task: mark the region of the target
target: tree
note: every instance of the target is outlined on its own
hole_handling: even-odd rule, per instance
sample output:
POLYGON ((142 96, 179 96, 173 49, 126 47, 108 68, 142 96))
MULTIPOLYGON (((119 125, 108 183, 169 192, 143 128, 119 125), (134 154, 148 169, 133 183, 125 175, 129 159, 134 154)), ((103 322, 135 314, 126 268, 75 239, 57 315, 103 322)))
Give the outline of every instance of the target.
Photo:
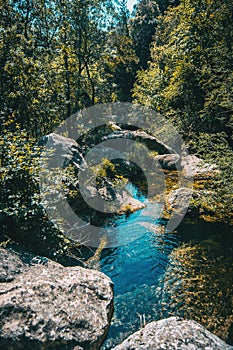
POLYGON ((217 1, 202 0, 197 6, 195 1, 181 1, 180 6, 170 9, 160 21, 156 34, 156 39, 151 51, 152 62, 148 70, 139 74, 134 96, 138 102, 146 104, 164 113, 178 123, 180 129, 187 133, 193 131, 205 131, 210 132, 223 131, 230 135, 232 131, 232 101, 230 97, 230 91, 232 87, 232 63, 230 59, 232 52, 230 42, 232 38, 232 21, 229 21, 229 14, 232 14, 232 4, 229 0, 217 1))
POLYGON ((102 84, 99 74, 102 63, 101 58, 107 33, 105 20, 107 13, 111 8, 109 0, 82 1, 58 0, 51 1, 45 0, 36 1, 32 0, 23 1, 17 0, 13 2, 9 0, 5 2, 1 0, 0 7, 2 14, 0 21, 1 30, 0 37, 0 51, 1 57, 0 62, 1 78, 1 117, 3 123, 14 116, 16 122, 31 135, 37 138, 53 129, 60 122, 79 109, 93 104, 99 100, 98 93, 98 86, 102 84))
POLYGON ((157 23, 157 19, 160 14, 160 11, 156 0, 142 0, 137 4, 132 17, 130 25, 131 29, 131 34, 136 54, 139 60, 138 69, 146 69, 148 62, 151 58, 150 53, 150 45, 156 30, 157 23))
POLYGON ((164 0, 141 0, 135 5, 135 9, 132 16, 130 23, 130 31, 132 38, 136 54, 139 60, 138 69, 146 69, 148 66, 148 62, 151 61, 151 51, 150 53, 151 43, 153 42, 156 31, 159 16, 163 15, 166 10, 169 6, 176 6, 179 2, 179 0, 164 0))
POLYGON ((108 34, 104 52, 103 54, 104 62, 104 74, 108 92, 106 94, 110 100, 131 101, 132 89, 135 81, 138 59, 135 53, 133 42, 130 36, 129 29, 129 12, 125 0, 122 0, 120 5, 112 27, 108 34))
POLYGON ((232 201, 232 196, 229 187, 232 182, 232 173, 231 169, 232 157, 233 103, 231 91, 233 86, 232 61, 232 39, 233 32, 232 21, 233 5, 231 1, 227 0, 220 1, 204 0, 197 2, 193 0, 183 0, 179 6, 168 10, 164 17, 160 18, 154 43, 151 51, 152 61, 148 69, 138 73, 138 79, 134 89, 134 95, 135 101, 155 109, 170 119, 183 135, 183 137, 189 145, 192 153, 195 153, 210 162, 217 163, 221 171, 212 181, 208 190, 212 189, 212 194, 207 196, 206 201, 211 203, 210 207, 214 209, 215 213, 226 220, 232 222, 231 214, 228 210, 232 201))
POLYGON ((59 107, 54 105, 54 72, 51 68, 51 62, 54 57, 54 48, 53 43, 55 32, 51 27, 54 8, 44 1, 34 2, 29 0, 25 2, 19 1, 12 1, 0 2, 0 8, 3 14, 1 17, 1 31, 0 38, 1 64, 0 68, 1 72, 1 117, 2 123, 6 122, 14 117, 16 124, 19 124, 22 129, 26 129, 29 134, 38 137, 47 130, 51 130, 57 121, 59 107))

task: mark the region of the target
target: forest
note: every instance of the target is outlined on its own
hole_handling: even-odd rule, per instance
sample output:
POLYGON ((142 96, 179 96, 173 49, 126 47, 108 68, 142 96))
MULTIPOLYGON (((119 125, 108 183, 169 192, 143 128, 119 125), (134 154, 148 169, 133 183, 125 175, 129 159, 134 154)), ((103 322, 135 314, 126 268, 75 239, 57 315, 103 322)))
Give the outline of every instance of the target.
MULTIPOLYGON (((207 237, 204 243, 181 247, 172 253, 175 260, 186 266, 200 293, 207 293, 201 302, 191 288, 189 280, 185 279, 186 302, 190 302, 190 311, 196 302, 199 310, 193 317, 223 339, 232 343, 232 324, 231 303, 224 305, 232 296, 232 248, 221 240, 226 233, 227 241, 232 243, 233 205, 233 152, 233 49, 233 0, 138 0, 130 14, 126 0, 0 0, 0 195, 0 247, 15 247, 19 244, 24 249, 66 265, 74 265, 85 256, 91 266, 101 255, 105 243, 94 251, 87 249, 62 233, 49 219, 42 202, 38 181, 38 172, 40 168, 40 141, 75 113, 105 103, 124 102, 150 109, 170 122, 181 135, 190 153, 219 169, 209 178, 201 179, 195 186, 202 190, 202 197, 191 198, 191 207, 195 209, 194 220, 204 219, 208 224, 217 223, 217 244, 207 237), (210 271, 206 263, 207 259, 214 268, 210 271), (214 288, 219 289, 224 285, 224 292, 215 292, 214 288), (222 325, 226 321, 227 332, 222 325)), ((71 197, 77 194, 72 186, 77 176, 68 168, 67 183, 71 197)), ((115 166, 104 158, 104 167, 98 175, 114 174, 115 166)), ((212 226, 203 226, 203 238, 209 233, 213 235, 212 226)), ((164 277, 168 279, 179 270, 172 271, 172 264, 164 277)), ((118 176, 116 183, 125 183, 124 176, 118 176)), ((173 302, 169 289, 167 298, 173 302)))
POLYGON ((221 169, 221 175, 210 185, 215 189, 217 200, 209 204, 224 221, 231 222, 232 188, 232 136, 233 118, 232 83, 233 79, 232 64, 232 1, 192 0, 175 1, 171 0, 140 0, 130 15, 125 1, 93 0, 17 1, 1 0, 0 63, 1 77, 0 84, 1 132, 1 220, 9 216, 25 226, 34 211, 38 201, 35 197, 35 184, 31 177, 35 163, 33 155, 35 151, 34 147, 39 138, 53 131, 57 125, 77 111, 95 104, 120 101, 136 103, 149 107, 163 115, 175 125, 188 145, 190 152, 217 164, 221 169))

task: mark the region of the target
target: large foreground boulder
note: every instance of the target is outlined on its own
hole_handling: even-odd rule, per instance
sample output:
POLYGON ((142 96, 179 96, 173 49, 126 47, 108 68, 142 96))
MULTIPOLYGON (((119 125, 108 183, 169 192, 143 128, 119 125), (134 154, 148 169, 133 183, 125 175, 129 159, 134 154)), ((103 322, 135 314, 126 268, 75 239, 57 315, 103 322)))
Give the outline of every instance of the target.
POLYGON ((176 317, 172 317, 170 318, 147 324, 144 328, 130 336, 121 344, 111 350, 192 350, 233 350, 233 347, 225 343, 219 338, 208 331, 205 328, 194 321, 181 319, 176 317))
POLYGON ((111 280, 100 272, 79 267, 64 267, 57 263, 47 260, 39 259, 43 264, 34 259, 35 264, 31 266, 23 263, 16 254, 0 249, 0 258, 1 289, 0 298, 0 349, 9 350, 15 350, 22 349, 29 350, 33 349, 37 350, 57 349, 55 350, 88 349, 95 350, 99 349, 107 333, 113 310, 113 286, 111 280))

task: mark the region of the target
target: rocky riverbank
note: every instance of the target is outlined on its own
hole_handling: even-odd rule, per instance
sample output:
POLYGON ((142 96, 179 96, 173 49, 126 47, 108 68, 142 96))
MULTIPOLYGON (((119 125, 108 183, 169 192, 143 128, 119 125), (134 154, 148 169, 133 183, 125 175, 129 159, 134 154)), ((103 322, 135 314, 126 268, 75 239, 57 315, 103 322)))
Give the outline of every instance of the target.
POLYGON ((27 254, 21 254, 3 249, 0 250, 0 349, 9 350, 27 349, 48 350, 52 349, 61 350, 80 350, 85 349, 96 350, 100 348, 107 334, 113 311, 113 285, 110 279, 99 271, 92 270, 79 267, 65 267, 48 259, 27 254))
MULTIPOLYGON (((109 278, 97 271, 78 267, 65 267, 46 258, 40 257, 27 252, 11 251, 0 248, 0 284, 1 288, 0 299, 0 349, 9 350, 33 349, 40 350, 99 350, 107 334, 113 312, 113 285, 109 278)), ((112 350, 153 350, 157 349, 172 350, 204 349, 219 350, 232 350, 233 347, 224 342, 196 322, 175 317, 149 323, 144 328, 133 334, 112 350)))
MULTIPOLYGON (((121 138, 127 138, 135 140, 139 143, 146 144, 152 152, 160 153, 153 158, 151 164, 155 169, 161 167, 165 175, 167 197, 166 198, 166 212, 175 211, 184 207, 190 202, 188 211, 191 215, 213 221, 219 221, 223 220, 222 214, 219 214, 217 197, 210 185, 213 180, 220 172, 216 164, 206 163, 200 158, 194 155, 187 155, 185 151, 181 154, 173 153, 168 153, 171 149, 166 145, 162 144, 154 137, 148 134, 137 131, 132 131, 122 130, 119 126, 117 130, 112 125, 108 132, 112 130, 112 134, 106 135, 106 129, 100 133, 98 142, 118 137, 121 138)), ((86 202, 95 208, 101 198, 108 204, 114 201, 117 206, 116 214, 127 214, 141 209, 145 206, 130 195, 124 188, 120 190, 116 188, 115 184, 102 176, 102 181, 100 185, 96 187, 91 184, 86 183, 84 192, 80 195, 76 188, 76 197, 70 199, 73 208, 78 207, 79 212, 82 207, 86 214, 90 208, 86 206, 86 202), (85 202, 81 196, 84 196, 85 202)), ((46 156, 48 160, 47 166, 51 169, 59 167, 63 169, 72 165, 75 174, 92 166, 94 164, 87 164, 83 157, 92 145, 92 138, 82 147, 74 140, 53 133, 44 137, 40 140, 39 145, 46 145, 46 156)), ((114 170, 119 171, 127 177, 131 177, 135 182, 140 175, 130 163, 123 159, 118 161, 113 167, 111 176, 114 178, 114 170)), ((100 162, 113 151, 109 148, 101 148, 96 147, 92 158, 100 162)), ((91 216, 96 217, 95 213, 92 211, 91 216)), ((142 178, 141 182, 147 180, 142 178)))
MULTIPOLYGON (((110 279, 98 271, 84 268, 79 266, 67 267, 46 258, 15 250, 0 248, 0 282, 1 286, 0 301, 0 349, 9 350, 22 349, 53 350, 99 350, 107 334, 113 311, 113 285, 110 279)), ((203 183, 207 183, 213 176, 219 172, 215 165, 211 165, 194 156, 184 156, 182 160, 178 154, 161 154, 156 156, 151 160, 164 170, 167 185, 166 194, 166 215, 170 215, 186 206, 192 196, 188 213, 195 217, 212 215, 212 211, 203 205, 203 198, 214 196, 212 192, 205 190, 203 183), (179 171, 187 181, 194 180, 194 188, 180 187, 177 178, 179 171)), ((115 348, 116 350, 131 349, 156 349, 156 347, 167 349, 188 349, 192 346, 201 349, 233 349, 199 325, 194 322, 172 318, 148 324, 143 330, 136 333, 115 348)), ((50 143, 50 150, 54 150, 53 157, 48 159, 50 169, 73 167, 72 180, 76 181, 75 174, 87 168, 80 146, 75 141, 56 134, 50 134, 44 138, 43 144, 50 143)), ((114 201, 118 204, 117 215, 128 214, 143 208, 144 204, 132 197, 123 186, 118 190, 114 183, 106 176, 102 176, 102 181, 95 187, 87 185, 85 195, 87 200, 94 203, 101 198, 108 203, 114 201)), ((146 134, 135 131, 129 132, 119 130, 110 137, 119 136, 123 138, 128 137, 146 144, 153 151, 157 148, 160 153, 169 151, 168 147, 146 134)), ((79 215, 89 215, 89 219, 102 219, 98 214, 89 214, 87 208, 80 204, 79 188, 72 189, 73 183, 69 183, 69 177, 64 178, 64 182, 68 181, 69 191, 76 194, 70 198, 74 209, 81 210, 79 215)), ((132 165, 127 164, 128 168, 123 171, 123 175, 130 173, 132 165)), ((137 169, 133 167, 133 173, 132 177, 137 178, 137 169)), ((126 162, 122 161, 117 167, 124 167, 126 162)), ((77 249, 81 250, 83 246, 79 245, 77 249)), ((102 149, 99 154, 102 158, 102 149)), ((71 242, 64 241, 66 245, 71 242)), ((66 207, 62 206, 63 212, 66 207)), ((10 222, 8 217, 5 221, 10 222)))

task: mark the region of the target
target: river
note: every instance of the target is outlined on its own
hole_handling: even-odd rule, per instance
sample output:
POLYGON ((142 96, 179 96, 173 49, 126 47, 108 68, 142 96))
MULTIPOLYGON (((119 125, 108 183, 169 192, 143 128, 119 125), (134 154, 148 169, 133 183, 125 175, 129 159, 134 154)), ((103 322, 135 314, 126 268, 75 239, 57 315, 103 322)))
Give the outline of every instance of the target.
POLYGON ((110 277, 114 283, 115 296, 114 301, 114 313, 107 339, 101 349, 106 350, 121 342, 128 336, 139 329, 148 322, 175 315, 196 320, 232 344, 232 321, 228 327, 224 324, 231 319, 231 304, 228 299, 232 296, 233 269, 231 228, 225 224, 209 223, 199 220, 185 219, 174 232, 166 231, 165 222, 155 215, 160 211, 159 203, 152 203, 135 187, 130 187, 135 197, 146 203, 146 208, 128 216, 122 216, 116 219, 114 223, 121 238, 135 234, 135 230, 142 230, 142 234, 136 232, 137 239, 127 244, 114 248, 104 249, 101 255, 100 264, 100 270, 110 277), (145 229, 141 222, 154 224, 157 229, 145 229), (212 321, 216 326, 211 326, 212 321))

